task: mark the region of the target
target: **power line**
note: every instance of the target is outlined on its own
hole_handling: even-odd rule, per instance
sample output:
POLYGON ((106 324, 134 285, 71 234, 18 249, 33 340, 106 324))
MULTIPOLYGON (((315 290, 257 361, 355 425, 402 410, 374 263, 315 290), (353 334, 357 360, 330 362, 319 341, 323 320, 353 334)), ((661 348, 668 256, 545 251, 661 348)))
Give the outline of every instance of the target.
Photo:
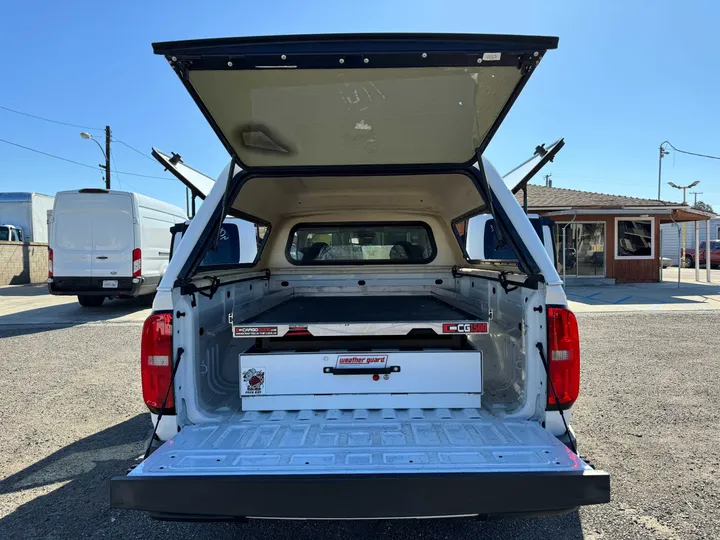
POLYGON ((0 106, 0 108, 6 111, 40 120, 61 125, 83 129, 102 131, 103 128, 92 127, 59 121, 23 112, 9 108, 4 106, 0 106))
MULTIPOLYGON (((39 150, 2 139, 0 139, 0 142, 4 143, 43 155, 74 164, 95 170, 100 170, 102 167, 97 167, 52 154, 39 150)), ((118 171, 121 174, 154 179, 159 179, 172 182, 173 178, 155 176, 123 171, 118 171)))
POLYGON ((112 142, 119 143, 123 145, 137 153, 141 155, 152 162, 157 165, 159 164, 156 160, 145 153, 120 140, 114 138, 113 137, 112 142))
POLYGON ((0 139, 0 142, 15 146, 21 148, 50 157, 95 170, 99 170, 99 167, 92 166, 69 159, 45 152, 32 148, 15 143, 2 139, 0 139))
POLYGON ((129 172, 120 171, 120 174, 130 175, 133 176, 145 178, 158 179, 168 181, 173 181, 173 178, 155 176, 129 172))
POLYGON ((720 160, 720 157, 718 156, 709 155, 697 153, 681 150, 672 145, 673 144, 667 141, 663 144, 666 144, 671 147, 671 148, 677 152, 694 156, 707 158, 711 159, 720 160))

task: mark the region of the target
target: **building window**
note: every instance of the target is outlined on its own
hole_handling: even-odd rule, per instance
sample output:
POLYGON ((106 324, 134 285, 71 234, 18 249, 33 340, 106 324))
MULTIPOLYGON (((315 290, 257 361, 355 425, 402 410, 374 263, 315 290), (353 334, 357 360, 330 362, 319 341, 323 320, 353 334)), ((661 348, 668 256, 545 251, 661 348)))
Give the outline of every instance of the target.
POLYGON ((615 256, 619 259, 650 259, 654 258, 654 243, 655 239, 654 230, 654 218, 634 219, 616 218, 616 251, 615 256))

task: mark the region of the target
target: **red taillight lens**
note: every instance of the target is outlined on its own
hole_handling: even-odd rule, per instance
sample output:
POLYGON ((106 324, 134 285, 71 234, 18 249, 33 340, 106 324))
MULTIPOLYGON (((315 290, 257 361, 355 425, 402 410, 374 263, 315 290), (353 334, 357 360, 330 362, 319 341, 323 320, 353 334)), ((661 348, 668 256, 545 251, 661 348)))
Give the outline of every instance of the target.
MULTIPOLYGON (((160 409, 171 381, 172 366, 172 313, 157 313, 149 316, 144 323, 142 334, 141 349, 141 370, 143 397, 146 405, 152 409, 160 409)), ((168 409, 174 407, 174 397, 171 389, 165 408, 168 409)))
POLYGON ((48 250, 48 277, 53 277, 53 251, 50 247, 48 250))
POLYGON ((548 406, 552 409, 567 409, 574 403, 579 395, 580 383, 580 349, 578 327, 576 317, 570 310, 563 308, 547 308, 548 326, 548 357, 550 376, 556 393, 558 397, 557 402, 551 388, 548 388, 548 406))
POLYGON ((133 272, 132 273, 133 277, 140 277, 142 270, 142 262, 141 264, 142 254, 140 248, 135 248, 132 253, 133 272))

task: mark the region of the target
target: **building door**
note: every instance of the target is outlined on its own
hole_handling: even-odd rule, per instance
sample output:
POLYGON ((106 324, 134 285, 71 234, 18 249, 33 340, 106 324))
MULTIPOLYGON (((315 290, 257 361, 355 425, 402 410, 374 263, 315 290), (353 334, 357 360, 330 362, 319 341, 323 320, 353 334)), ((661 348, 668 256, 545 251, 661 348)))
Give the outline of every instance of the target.
POLYGON ((597 222, 579 223, 575 222, 566 226, 559 222, 556 228, 557 238, 556 242, 558 258, 557 264, 558 272, 563 275, 563 263, 565 268, 565 275, 569 277, 604 277, 606 266, 606 253, 605 222, 597 222), (563 230, 565 226, 565 246, 563 246, 563 230), (563 250, 565 255, 563 260, 563 250))

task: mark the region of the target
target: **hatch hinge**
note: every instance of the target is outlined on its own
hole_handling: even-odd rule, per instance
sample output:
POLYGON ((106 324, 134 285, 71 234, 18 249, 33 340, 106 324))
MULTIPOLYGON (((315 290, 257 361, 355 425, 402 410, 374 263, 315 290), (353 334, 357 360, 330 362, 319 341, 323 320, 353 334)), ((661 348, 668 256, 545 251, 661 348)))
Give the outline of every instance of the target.
POLYGON ((524 75, 530 72, 534 67, 538 65, 541 57, 537 52, 532 54, 524 55, 520 57, 519 68, 522 74, 524 75))
POLYGON ((228 322, 231 326, 233 323, 233 313, 232 311, 228 313, 228 322))

